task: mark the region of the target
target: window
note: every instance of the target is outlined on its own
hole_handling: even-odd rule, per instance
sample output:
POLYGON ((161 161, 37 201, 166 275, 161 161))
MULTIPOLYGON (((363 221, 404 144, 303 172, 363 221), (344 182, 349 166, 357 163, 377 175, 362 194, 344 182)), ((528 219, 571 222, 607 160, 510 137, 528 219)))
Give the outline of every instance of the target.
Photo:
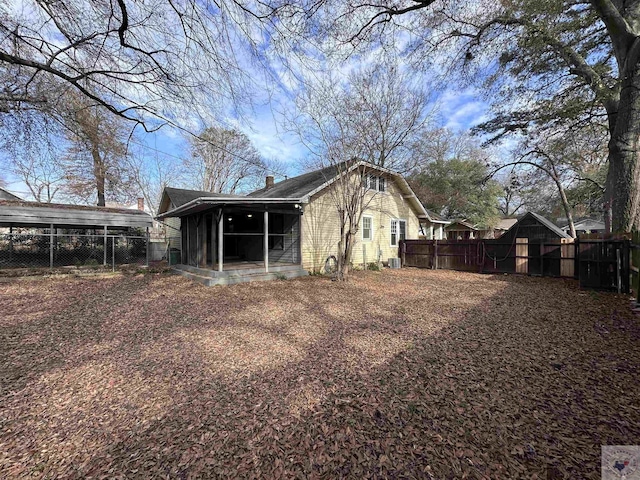
POLYGON ((379 177, 378 180, 378 191, 381 192, 385 192, 386 190, 386 179, 383 177, 379 177))
POLYGON ((406 221, 402 220, 393 219, 390 224, 391 242, 391 246, 397 246, 399 240, 406 240, 406 221))
POLYGON ((363 241, 371 241, 372 239, 372 217, 368 216, 363 216, 362 219, 362 237, 363 241))
POLYGON ((370 173, 367 177, 367 188, 372 190, 376 190, 377 188, 377 183, 378 177, 370 173))

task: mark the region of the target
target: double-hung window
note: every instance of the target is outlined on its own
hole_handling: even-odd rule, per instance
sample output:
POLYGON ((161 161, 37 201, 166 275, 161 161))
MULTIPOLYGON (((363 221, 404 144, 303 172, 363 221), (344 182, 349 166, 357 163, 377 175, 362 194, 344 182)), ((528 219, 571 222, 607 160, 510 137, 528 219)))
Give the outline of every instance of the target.
POLYGON ((362 237, 363 241, 371 241, 373 236, 373 230, 372 217, 368 216, 362 216, 362 237))
POLYGON ((370 174, 369 173, 368 178, 367 188, 373 190, 377 190, 377 185, 378 177, 372 174, 370 174))
POLYGON ((398 241, 406 239, 406 221, 404 220, 393 219, 390 224, 391 242, 391 246, 398 246, 398 241))

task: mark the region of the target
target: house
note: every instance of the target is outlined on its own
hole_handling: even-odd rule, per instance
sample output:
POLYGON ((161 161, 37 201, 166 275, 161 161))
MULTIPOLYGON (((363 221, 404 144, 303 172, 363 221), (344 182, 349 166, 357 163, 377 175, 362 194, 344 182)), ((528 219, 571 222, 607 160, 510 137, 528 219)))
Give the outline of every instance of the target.
POLYGON ((493 238, 499 238, 514 225, 517 223, 518 219, 516 218, 502 218, 494 228, 493 231, 493 238))
MULTIPOLYGON (((577 235, 583 234, 594 233, 605 233, 605 226, 604 222, 599 220, 589 218, 585 218, 574 222, 574 227, 577 235)), ((569 233, 570 229, 569 225, 567 224, 561 228, 564 232, 569 233)))
POLYGON ((338 211, 333 196, 338 180, 352 180, 367 190, 362 218, 352 256, 354 264, 367 264, 373 262, 386 262, 390 258, 397 258, 399 243, 402 239, 417 239, 420 231, 420 222, 428 224, 435 219, 430 217, 403 177, 397 173, 360 160, 321 169, 276 183, 273 177, 268 176, 264 187, 245 196, 223 194, 168 188, 164 191, 157 218, 179 229, 179 241, 172 241, 170 246, 180 245, 179 265, 175 267, 184 275, 206 284, 224 284, 283 276, 292 277, 305 274, 309 271, 322 271, 330 257, 337 255, 340 236, 338 211))
POLYGON ((452 240, 464 240, 481 238, 480 231, 477 226, 465 220, 454 220, 447 225, 444 229, 446 234, 446 238, 452 240))
POLYGON ((445 238, 445 227, 452 223, 441 216, 430 210, 426 209, 425 210, 427 214, 427 219, 421 219, 420 225, 421 227, 421 236, 429 240, 440 240, 445 238))

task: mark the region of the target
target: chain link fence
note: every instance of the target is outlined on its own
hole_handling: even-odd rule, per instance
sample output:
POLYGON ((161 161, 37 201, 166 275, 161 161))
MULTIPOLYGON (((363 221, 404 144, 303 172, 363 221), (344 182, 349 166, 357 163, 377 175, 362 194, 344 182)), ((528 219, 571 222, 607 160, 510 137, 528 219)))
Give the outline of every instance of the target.
POLYGON ((40 268, 45 267, 54 268, 58 267, 111 266, 114 270, 117 265, 148 265, 148 240, 146 236, 91 234, 55 234, 9 233, 0 235, 0 269, 13 268, 40 268))

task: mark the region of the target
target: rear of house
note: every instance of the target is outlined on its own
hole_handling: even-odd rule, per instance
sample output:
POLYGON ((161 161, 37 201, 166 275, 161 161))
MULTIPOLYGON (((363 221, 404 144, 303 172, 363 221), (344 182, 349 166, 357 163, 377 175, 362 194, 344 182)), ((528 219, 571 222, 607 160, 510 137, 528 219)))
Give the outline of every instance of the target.
POLYGON ((329 257, 337 255, 340 236, 340 225, 337 205, 332 187, 338 178, 352 178, 360 185, 364 180, 366 189, 363 213, 353 253, 353 264, 364 265, 373 262, 387 262, 389 258, 397 257, 400 240, 417 238, 421 230, 420 222, 430 222, 429 216, 402 176, 394 172, 363 162, 352 162, 347 168, 332 166, 276 183, 268 176, 265 187, 246 196, 236 196, 166 188, 158 217, 180 229, 179 243, 181 251, 179 268, 203 275, 222 277, 229 271, 237 272, 239 267, 251 267, 254 274, 291 270, 292 275, 305 271, 321 271, 329 257))

